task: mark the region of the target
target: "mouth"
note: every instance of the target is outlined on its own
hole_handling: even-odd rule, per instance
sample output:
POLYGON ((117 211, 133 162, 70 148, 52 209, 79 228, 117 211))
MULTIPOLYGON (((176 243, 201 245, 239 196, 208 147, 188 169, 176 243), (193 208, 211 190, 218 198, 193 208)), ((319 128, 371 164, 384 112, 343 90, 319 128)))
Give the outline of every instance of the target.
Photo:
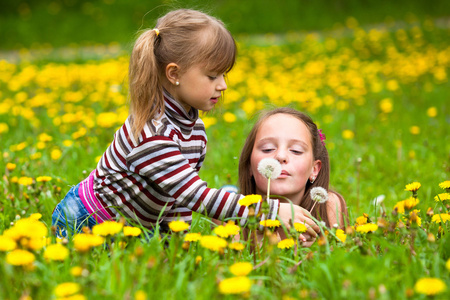
POLYGON ((278 178, 285 178, 291 175, 290 174, 290 173, 284 170, 282 170, 282 171, 278 178))
POLYGON ((215 104, 218 102, 220 97, 214 97, 210 98, 210 101, 215 104))

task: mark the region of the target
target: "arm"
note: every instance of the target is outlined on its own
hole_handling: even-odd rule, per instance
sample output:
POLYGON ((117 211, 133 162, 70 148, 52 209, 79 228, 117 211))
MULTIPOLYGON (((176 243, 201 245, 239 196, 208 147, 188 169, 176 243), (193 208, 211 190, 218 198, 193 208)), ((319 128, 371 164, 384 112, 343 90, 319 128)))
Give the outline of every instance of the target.
MULTIPOLYGON (((248 208, 244 206, 239 206, 238 200, 244 196, 234 193, 229 193, 222 189, 212 189, 207 187, 207 183, 200 179, 196 170, 192 167, 196 162, 192 159, 188 155, 181 153, 178 143, 167 137, 163 136, 152 136, 141 142, 141 144, 134 148, 127 158, 127 166, 130 171, 138 174, 147 180, 160 191, 161 195, 166 195, 168 200, 173 199, 176 204, 220 220, 233 217, 242 217, 241 223, 245 224, 248 214, 248 208)), ((278 209, 278 201, 273 201, 269 215, 270 218, 274 218, 278 209)), ((256 213, 260 210, 260 202, 256 208, 256 213)), ((149 206, 156 207, 153 203, 149 203, 149 206)), ((156 203, 160 208, 162 203, 156 203)), ((166 207, 165 211, 171 208, 166 207)))
POLYGON ((331 227, 335 225, 333 224, 338 224, 338 228, 344 229, 346 225, 344 222, 345 217, 347 214, 346 204, 344 199, 338 194, 334 192, 330 192, 329 195, 329 199, 327 202, 326 206, 328 217, 328 223, 331 227))

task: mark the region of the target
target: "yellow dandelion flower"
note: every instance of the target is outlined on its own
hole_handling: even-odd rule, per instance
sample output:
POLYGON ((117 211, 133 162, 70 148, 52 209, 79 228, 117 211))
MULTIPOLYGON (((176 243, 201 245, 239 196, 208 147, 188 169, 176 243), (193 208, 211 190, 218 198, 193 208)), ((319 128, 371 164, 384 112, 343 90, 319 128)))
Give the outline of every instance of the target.
POLYGON ((97 125, 104 128, 108 128, 112 127, 116 124, 118 123, 118 117, 117 113, 113 112, 104 112, 97 115, 97 125))
POLYGON ((36 178, 36 181, 39 182, 47 182, 52 180, 52 177, 48 176, 40 176, 36 178))
POLYGON ((337 229, 336 232, 336 237, 343 243, 345 243, 347 236, 342 229, 337 229))
POLYGON ((202 236, 200 233, 189 233, 185 235, 184 240, 186 242, 196 242, 200 240, 202 236))
POLYGON ((83 272, 83 268, 79 266, 75 266, 70 269, 70 274, 75 277, 79 277, 81 276, 83 272))
POLYGON ((92 228, 92 232, 94 235, 107 236, 112 236, 122 231, 123 225, 123 224, 118 222, 112 221, 106 221, 104 222, 96 225, 92 228))
POLYGON ((438 112, 436 107, 429 107, 427 110, 427 116, 431 118, 433 118, 437 116, 438 112))
POLYGON ((449 272, 450 270, 450 259, 448 259, 446 263, 446 267, 449 272))
POLYGON ((38 140, 42 142, 48 142, 53 140, 53 137, 45 133, 43 133, 38 136, 38 140))
POLYGON ((78 293, 79 292, 81 288, 79 284, 74 282, 64 282, 66 283, 62 283, 56 286, 54 290, 54 294, 58 297, 66 297, 71 296, 78 293))
POLYGON ((240 251, 244 250, 245 247, 244 244, 243 244, 239 242, 233 242, 228 245, 228 249, 229 248, 233 250, 240 251))
POLYGON ((213 117, 202 117, 202 120, 204 124, 206 129, 217 123, 217 119, 213 117))
POLYGON ((441 213, 443 214, 437 214, 433 215, 432 220, 430 221, 437 223, 441 223, 441 222, 445 223, 450 220, 450 214, 446 213, 441 213))
POLYGON ((410 129, 410 133, 414 135, 416 135, 420 134, 420 127, 418 126, 411 126, 410 129))
POLYGON ((229 236, 233 236, 237 234, 239 234, 240 230, 239 226, 235 225, 234 222, 230 221, 225 225, 220 225, 216 227, 213 231, 214 233, 223 238, 228 238, 229 236))
POLYGON ((33 183, 33 178, 29 177, 27 177, 23 176, 25 177, 20 177, 18 180, 18 182, 20 185, 29 186, 33 183))
POLYGON ((419 204, 419 199, 412 197, 406 198, 408 199, 403 200, 404 209, 409 210, 413 208, 419 204))
POLYGON ((48 260, 59 261, 64 261, 67 257, 69 255, 69 251, 66 247, 61 244, 52 244, 47 247, 44 252, 44 258, 48 260))
POLYGON ((434 198, 436 202, 450 200, 450 193, 441 193, 434 197, 434 198))
POLYGON ((356 227, 356 231, 359 232, 363 233, 374 232, 378 229, 378 225, 372 223, 368 223, 366 224, 360 225, 356 227))
POLYGON ((411 183, 406 185, 405 190, 406 191, 416 192, 421 186, 422 185, 418 182, 413 182, 411 183))
POLYGON ((174 232, 178 232, 187 230, 189 228, 189 224, 183 221, 170 221, 168 225, 170 229, 174 232))
POLYGON ((307 231, 307 229, 306 225, 302 223, 296 223, 298 222, 294 223, 294 227, 297 232, 302 233, 307 231))
POLYGON ((261 202, 262 198, 262 196, 260 195, 248 195, 238 201, 239 205, 248 207, 249 206, 253 204, 255 204, 261 202))
POLYGON ((404 222, 405 221, 409 220, 410 224, 417 224, 417 226, 421 226, 421 217, 420 219, 419 214, 420 210, 415 209, 409 213, 409 218, 405 217, 403 217, 404 222))
POLYGON ((345 139, 349 139, 347 140, 353 139, 355 135, 353 131, 347 129, 342 132, 342 137, 345 139))
POLYGON ((260 221, 260 225, 261 225, 268 228, 272 228, 281 226, 281 225, 280 221, 276 220, 269 220, 271 219, 267 220, 260 221))
POLYGON ((6 262, 11 265, 16 266, 26 266, 32 264, 35 260, 35 255, 32 253, 26 250, 21 249, 17 249, 10 252, 8 253, 6 257, 6 262))
POLYGON ((52 160, 58 160, 62 155, 62 151, 59 149, 53 149, 50 154, 52 160))
POLYGON ((251 280, 247 277, 243 276, 237 276, 239 277, 234 277, 222 280, 219 284, 219 292, 222 294, 239 294, 249 292, 251 288, 252 284, 251 280))
POLYGON ((446 180, 446 181, 439 183, 439 187, 443 189, 450 189, 450 180, 446 180))
POLYGON ((31 153, 30 158, 31 160, 35 160, 40 158, 42 157, 42 153, 41 152, 37 152, 32 154, 31 153))
POLYGON ((35 213, 31 214, 29 218, 31 219, 38 220, 42 218, 42 214, 38 213, 35 213))
POLYGON ((388 80, 386 84, 386 88, 391 91, 395 91, 399 89, 399 85, 397 81, 393 79, 392 80, 388 80))
POLYGON ((230 235, 234 235, 239 234, 240 230, 240 227, 236 225, 234 221, 228 221, 225 226, 225 227, 227 231, 230 235))
POLYGON ((147 295, 145 291, 141 290, 139 290, 135 292, 134 296, 134 300, 145 300, 147 299, 147 295))
POLYGON ((31 218, 24 218, 17 221, 14 226, 4 231, 4 235, 9 237, 17 241, 23 237, 30 238, 42 238, 48 236, 48 230, 44 223, 43 223, 38 220, 31 218))
POLYGON ((399 203, 398 201, 394 207, 394 210, 397 210, 398 213, 404 213, 405 211, 404 205, 404 201, 399 201, 399 203))
POLYGON ((414 289, 417 293, 422 294, 429 296, 433 296, 443 292, 446 290, 446 286, 445 282, 438 278, 420 278, 416 283, 414 287, 414 289))
POLYGON ((9 126, 5 123, 0 123, 0 134, 5 133, 9 131, 9 126))
POLYGON ((230 272, 235 276, 246 276, 252 271, 253 267, 253 266, 251 263, 247 262, 238 262, 236 263, 235 263, 229 267, 230 272))
POLYGON ((48 242, 47 238, 45 236, 43 237, 36 237, 30 238, 27 245, 26 246, 31 250, 39 250, 46 246, 48 242))
POLYGON ((140 235, 142 232, 141 228, 129 226, 124 226, 123 228, 123 232, 125 236, 131 236, 135 237, 140 235))
POLYGON ((1 235, 0 236, 0 251, 4 251, 5 252, 10 251, 15 249, 17 245, 15 240, 7 236, 1 235))
POLYGON ((196 264, 198 265, 202 260, 202 256, 196 256, 195 261, 196 264))
POLYGON ((368 220, 366 216, 359 216, 356 220, 356 225, 362 225, 367 223, 367 219, 368 220))
POLYGON ((89 234, 82 233, 80 234, 76 234, 73 239, 75 249, 80 252, 86 252, 92 248, 93 247, 101 245, 104 243, 104 238, 100 236, 89 234))
POLYGON ((379 105, 382 112, 385 113, 391 113, 393 110, 393 103, 391 99, 390 98, 386 98, 382 100, 381 100, 379 105))
POLYGON ((289 239, 285 239, 279 242, 278 241, 277 247, 280 249, 288 249, 294 246, 295 245, 295 241, 291 238, 287 238, 289 239))
POLYGON ((207 236, 202 236, 202 238, 200 240, 200 245, 203 247, 213 251, 218 251, 226 247, 228 243, 227 242, 227 241, 219 237, 210 235, 205 235, 207 236))
POLYGON ((64 139, 63 144, 65 147, 70 147, 72 146, 74 142, 71 140, 65 140, 64 139))
POLYGON ((236 115, 234 115, 234 114, 230 112, 226 112, 223 116, 223 118, 227 123, 231 123, 235 122, 237 118, 236 119, 236 115))
POLYGON ((16 169, 16 164, 12 163, 7 163, 6 165, 6 169, 9 171, 14 171, 12 170, 16 169))

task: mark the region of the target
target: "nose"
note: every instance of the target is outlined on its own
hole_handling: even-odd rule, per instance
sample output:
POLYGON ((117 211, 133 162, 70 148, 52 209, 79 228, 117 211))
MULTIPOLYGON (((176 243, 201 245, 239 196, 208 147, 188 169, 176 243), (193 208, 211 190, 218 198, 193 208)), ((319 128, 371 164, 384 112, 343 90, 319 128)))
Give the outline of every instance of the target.
POLYGON ((286 163, 288 162, 288 158, 287 151, 282 149, 278 149, 276 153, 275 154, 275 159, 279 161, 281 163, 286 163))
POLYGON ((227 88, 226 79, 225 81, 225 77, 223 74, 220 79, 216 87, 217 90, 220 91, 225 91, 227 88))

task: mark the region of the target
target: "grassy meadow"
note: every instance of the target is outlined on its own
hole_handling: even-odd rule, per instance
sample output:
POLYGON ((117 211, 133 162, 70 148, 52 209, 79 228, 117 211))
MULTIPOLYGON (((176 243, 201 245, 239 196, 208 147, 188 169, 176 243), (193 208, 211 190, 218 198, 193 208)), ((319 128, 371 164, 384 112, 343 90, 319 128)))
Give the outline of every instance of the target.
POLYGON ((48 47, 33 51, 23 49, 7 60, 0 60, 0 298, 5 299, 274 299, 450 299, 450 175, 450 110, 449 106, 450 30, 438 20, 433 18, 407 23, 385 22, 373 27, 361 26, 356 18, 349 17, 342 27, 314 32, 258 35, 237 35, 239 54, 237 63, 228 76, 228 88, 223 101, 214 111, 202 116, 208 132, 208 154, 199 176, 212 187, 236 183, 238 160, 245 138, 260 111, 277 106, 291 106, 309 114, 324 132, 331 162, 331 186, 345 197, 349 209, 350 223, 344 230, 322 228, 323 234, 312 247, 296 249, 293 238, 278 243, 269 237, 260 251, 252 251, 248 241, 235 242, 231 238, 242 229, 231 224, 215 228, 204 216, 196 215, 190 228, 185 232, 184 224, 173 224, 174 236, 147 236, 147 231, 137 225, 123 227, 123 219, 69 239, 57 240, 52 233, 50 213, 70 188, 84 178, 92 170, 128 114, 127 95, 128 51, 116 45, 98 46, 87 49, 85 54, 69 47, 62 50, 48 47))

